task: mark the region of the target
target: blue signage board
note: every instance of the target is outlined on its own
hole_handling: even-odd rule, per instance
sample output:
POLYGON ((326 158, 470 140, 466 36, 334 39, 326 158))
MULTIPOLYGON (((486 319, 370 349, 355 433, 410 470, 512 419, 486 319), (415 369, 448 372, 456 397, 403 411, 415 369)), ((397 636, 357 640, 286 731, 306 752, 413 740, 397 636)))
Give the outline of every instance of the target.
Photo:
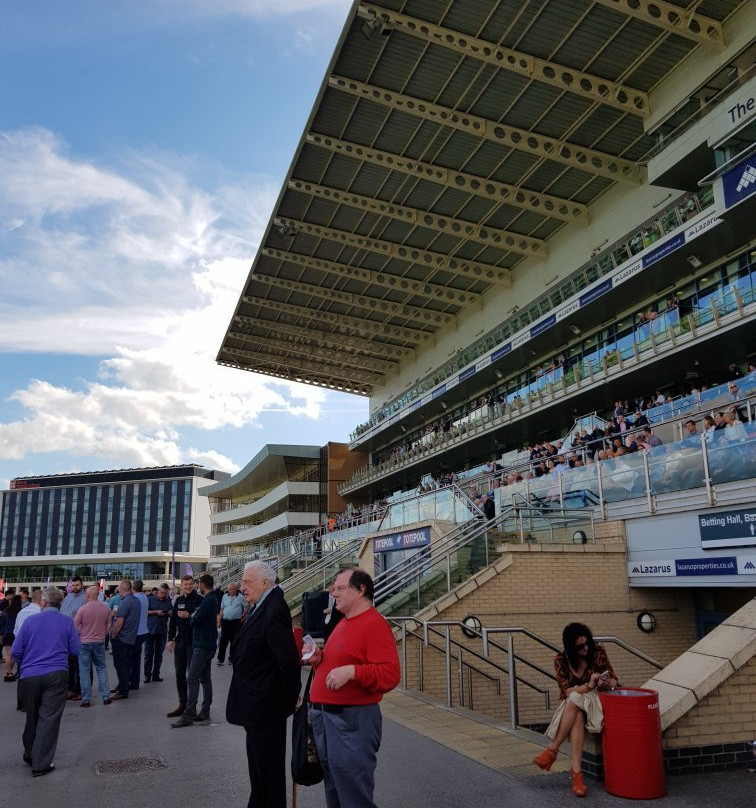
POLYGON ((726 172, 722 176, 722 186, 725 204, 725 208, 731 208, 756 192, 756 157, 752 156, 726 172))
POLYGON ((756 546, 756 507, 743 509, 713 512, 698 515, 701 544, 703 548, 719 547, 756 546))
POLYGON ((432 392, 432 398, 434 399, 443 394, 446 390, 447 388, 445 383, 438 388, 432 392))
POLYGON ((593 301, 607 292, 612 288, 613 280, 610 278, 590 291, 586 293, 579 298, 580 306, 584 306, 593 301))
POLYGON ((660 245, 643 257, 642 261, 644 269, 660 260, 670 253, 682 246, 685 242, 685 233, 681 233, 660 245))
POLYGON ((430 531, 430 526, 417 529, 390 534, 379 537, 373 539, 373 552, 378 553, 415 548, 429 545, 431 540, 430 531))
POLYGON ((476 371, 476 366, 472 364, 472 366, 463 371, 459 375, 459 381, 461 382, 473 375, 476 371))
POLYGON ((491 355, 491 363, 511 352, 512 348, 511 342, 507 343, 494 351, 491 355))
POLYGON ((729 557, 721 556, 719 557, 683 559, 675 559, 675 574, 678 576, 703 576, 738 575, 737 557, 729 557))
POLYGON ((531 337, 534 337, 546 330, 555 324, 556 320, 556 314, 555 314, 548 317, 530 329, 530 333, 531 337))

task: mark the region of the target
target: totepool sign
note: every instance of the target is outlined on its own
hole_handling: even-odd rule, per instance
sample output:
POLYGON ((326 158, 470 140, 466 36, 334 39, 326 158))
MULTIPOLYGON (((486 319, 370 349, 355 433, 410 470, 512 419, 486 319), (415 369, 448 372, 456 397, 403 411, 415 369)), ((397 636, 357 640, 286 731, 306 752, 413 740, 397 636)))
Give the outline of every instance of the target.
POLYGON ((373 539, 373 549, 374 553, 378 553, 415 548, 425 546, 430 544, 430 526, 417 529, 386 535, 373 539))

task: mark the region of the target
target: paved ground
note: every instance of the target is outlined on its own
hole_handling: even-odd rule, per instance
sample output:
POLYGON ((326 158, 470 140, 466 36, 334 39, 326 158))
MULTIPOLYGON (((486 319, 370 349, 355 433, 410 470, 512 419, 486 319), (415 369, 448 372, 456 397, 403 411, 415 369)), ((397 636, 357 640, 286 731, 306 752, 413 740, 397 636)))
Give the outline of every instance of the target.
MULTIPOLYGON (((197 804, 209 799, 215 805, 244 808, 249 793, 242 730, 224 721, 224 704, 232 669, 213 665, 215 700, 211 725, 172 730, 165 713, 176 706, 172 659, 168 654, 164 682, 144 685, 127 701, 103 706, 96 697, 90 709, 81 709, 75 701, 66 704, 54 774, 34 780, 21 758, 22 713, 15 710, 16 685, 0 683, 0 798, 6 804, 53 804, 81 805, 86 802, 118 799, 118 804, 134 808, 152 808, 156 799, 176 805, 197 804), (138 758, 161 758, 166 766, 132 773, 96 773, 97 764, 138 758)), ((510 734, 497 727, 396 692, 384 701, 384 737, 377 778, 376 800, 380 808, 553 808, 560 808, 575 802, 568 788, 566 759, 561 759, 554 773, 542 774, 528 762, 540 748, 529 733, 510 734)), ((667 797, 656 802, 629 802, 606 794, 600 784, 590 782, 587 802, 597 807, 652 804, 672 808, 720 807, 756 808, 756 775, 744 772, 669 778, 667 797)), ((297 789, 297 808, 325 808, 322 786, 297 789)))

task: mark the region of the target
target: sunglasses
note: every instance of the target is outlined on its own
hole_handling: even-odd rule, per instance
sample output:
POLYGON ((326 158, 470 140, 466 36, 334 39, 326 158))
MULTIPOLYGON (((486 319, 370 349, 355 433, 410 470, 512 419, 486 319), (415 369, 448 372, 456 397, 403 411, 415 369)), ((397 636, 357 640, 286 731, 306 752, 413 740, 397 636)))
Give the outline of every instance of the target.
POLYGON ((589 643, 587 642, 583 642, 585 643, 576 644, 575 646, 576 650, 581 650, 589 647, 589 643))

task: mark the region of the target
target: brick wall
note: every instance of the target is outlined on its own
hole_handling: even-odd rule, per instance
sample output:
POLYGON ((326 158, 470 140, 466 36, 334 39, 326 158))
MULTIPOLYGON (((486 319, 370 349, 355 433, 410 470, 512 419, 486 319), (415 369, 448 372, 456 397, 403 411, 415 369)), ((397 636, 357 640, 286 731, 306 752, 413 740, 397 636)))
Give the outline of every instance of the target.
POLYGON ((748 744, 756 738, 756 657, 752 659, 711 692, 663 733, 666 764, 671 773, 677 770, 698 771, 731 768, 753 761, 753 755, 748 744))
MULTIPOLYGON (((433 620, 461 620, 468 614, 477 615, 484 627, 523 626, 561 648, 561 631, 571 621, 585 622, 596 635, 616 635, 665 665, 696 642, 691 593, 673 589, 630 589, 627 582, 626 557, 620 529, 615 525, 602 525, 605 542, 585 545, 514 545, 506 547, 513 561, 512 565, 439 613, 433 620), (658 626, 652 634, 643 634, 636 626, 637 614, 645 608, 654 612, 658 626)), ((471 696, 474 709, 500 720, 508 720, 508 684, 506 651, 493 649, 492 656, 499 669, 463 652, 461 668, 455 651, 451 664, 452 703, 468 706, 471 696)), ((520 724, 538 727, 547 722, 558 700, 558 691, 548 676, 519 661, 516 673, 535 688, 519 683, 520 724), (547 708, 541 689, 550 692, 550 704, 547 708)), ((433 648, 421 649, 419 640, 408 640, 408 687, 419 690, 421 668, 425 693, 443 701, 446 694, 446 667, 444 653, 433 648)), ((652 676, 656 669, 609 642, 606 650, 621 681, 628 686, 639 686, 652 676)), ((554 652, 521 635, 515 635, 515 652, 552 674, 554 652)), ((482 642, 468 640, 455 628, 451 636, 480 651, 482 642)), ((491 638, 506 647, 506 635, 491 638)), ((441 637, 434 641, 443 648, 441 637)))

